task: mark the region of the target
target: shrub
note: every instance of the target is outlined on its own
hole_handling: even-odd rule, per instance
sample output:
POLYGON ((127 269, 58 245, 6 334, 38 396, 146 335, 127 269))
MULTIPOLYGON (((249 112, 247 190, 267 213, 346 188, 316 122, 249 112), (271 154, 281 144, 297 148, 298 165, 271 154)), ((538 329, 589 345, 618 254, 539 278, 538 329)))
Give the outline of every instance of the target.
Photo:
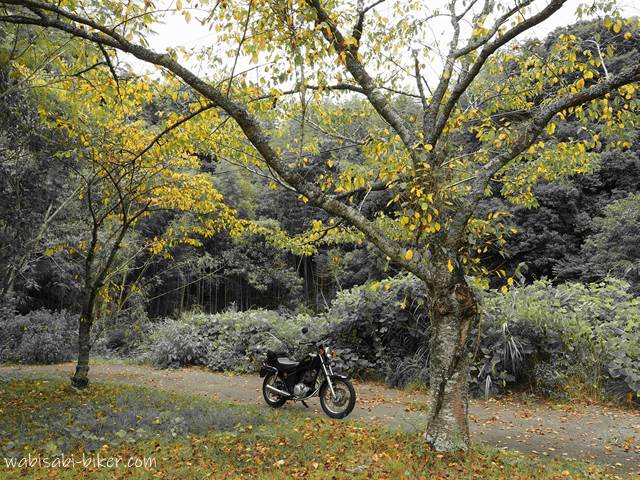
MULTIPOLYGON (((469 381, 475 394, 498 394, 508 389, 527 388, 547 397, 563 398, 574 385, 593 386, 611 396, 617 397, 640 394, 640 299, 629 293, 627 284, 621 280, 609 279, 603 282, 587 285, 569 283, 556 286, 545 280, 514 288, 505 294, 494 291, 484 293, 481 305, 482 318, 469 381)), ((321 339, 338 353, 336 368, 345 373, 372 373, 396 388, 414 384, 427 385, 429 381, 428 360, 429 323, 425 288, 422 282, 410 275, 400 275, 392 279, 340 292, 328 311, 314 317, 304 314, 295 315, 265 310, 255 310, 208 315, 200 313, 185 314, 179 321, 167 321, 160 326, 147 345, 155 366, 207 365, 212 370, 246 372, 257 370, 265 349, 288 349, 267 334, 271 333, 294 346, 301 339, 300 327, 311 326, 311 333, 306 339, 321 339)))
POLYGON ((210 316, 203 325, 205 334, 211 342, 208 365, 210 369, 218 371, 229 370, 239 372, 249 372, 258 370, 264 354, 267 349, 283 351, 289 351, 294 357, 302 352, 298 347, 299 342, 306 340, 301 333, 302 327, 309 327, 313 335, 321 335, 325 330, 326 326, 323 319, 313 319, 306 314, 288 315, 266 310, 257 309, 241 312, 227 312, 210 316), (280 342, 268 334, 274 335, 285 343, 280 342))
MULTIPOLYGON (((349 290, 340 292, 326 315, 333 326, 328 335, 328 342, 333 345, 343 360, 345 369, 354 373, 368 369, 381 374, 395 369, 408 357, 413 355, 429 341, 429 325, 427 313, 427 302, 424 283, 412 275, 399 275, 394 278, 376 284, 359 286, 349 290)), ((403 380, 394 379, 392 383, 407 383, 403 380)))
POLYGON ((257 309, 241 312, 226 312, 212 315, 200 313, 186 313, 178 320, 167 320, 158 326, 144 346, 145 353, 143 357, 150 358, 153 364, 161 368, 176 367, 191 365, 207 365, 211 370, 222 371, 250 372, 258 370, 264 353, 267 349, 281 350, 291 350, 293 355, 301 353, 295 346, 304 339, 300 333, 303 326, 308 326, 316 337, 321 336, 326 330, 326 319, 320 318, 313 319, 306 314, 286 315, 273 311, 257 309), (284 345, 269 335, 269 332, 285 342, 284 345))
POLYGON ((74 357, 77 350, 77 316, 72 315, 65 311, 51 311, 43 309, 32 311, 24 315, 16 315, 5 319, 0 325, 0 361, 8 361, 32 364, 47 364, 68 361, 74 357))
POLYGON ((167 319, 158 326, 156 331, 152 335, 147 346, 147 351, 145 356, 149 358, 154 366, 161 368, 175 368, 193 365, 207 365, 208 344, 198 328, 194 325, 174 320, 167 319))
POLYGON ((621 331, 617 336, 610 336, 606 342, 606 367, 608 372, 611 377, 611 381, 606 382, 605 386, 606 390, 616 397, 629 396, 629 394, 635 394, 636 398, 640 398, 640 332, 621 331))
POLYGON ((545 384, 545 380, 536 378, 537 370, 536 365, 544 363, 551 369, 558 367, 564 354, 563 344, 556 331, 545 329, 520 318, 493 316, 491 309, 486 310, 480 332, 479 345, 471 370, 471 379, 472 391, 481 392, 486 396, 492 393, 500 393, 508 386, 545 384))
POLYGON ((146 312, 143 308, 135 308, 119 315, 114 318, 108 318, 101 320, 95 329, 102 332, 95 344, 92 350, 97 355, 127 357, 134 355, 147 339, 158 327, 151 324, 146 312))
MULTIPOLYGON (((512 289, 505 295, 491 293, 484 301, 480 352, 473 371, 475 384, 486 390, 490 384, 494 391, 504 389, 508 384, 538 386, 539 393, 550 395, 549 388, 561 389, 569 379, 585 385, 594 385, 605 392, 620 394, 622 381, 627 388, 626 393, 640 394, 639 376, 640 328, 640 300, 629 293, 627 283, 615 278, 593 284, 568 283, 556 286, 545 280, 537 281, 530 285, 512 289)), ((565 392, 557 391, 553 395, 561 395, 565 392)))
POLYGON ((396 388, 405 388, 409 386, 425 386, 429 384, 428 351, 427 346, 419 349, 415 353, 400 360, 394 365, 388 365, 385 378, 385 382, 388 386, 396 388))

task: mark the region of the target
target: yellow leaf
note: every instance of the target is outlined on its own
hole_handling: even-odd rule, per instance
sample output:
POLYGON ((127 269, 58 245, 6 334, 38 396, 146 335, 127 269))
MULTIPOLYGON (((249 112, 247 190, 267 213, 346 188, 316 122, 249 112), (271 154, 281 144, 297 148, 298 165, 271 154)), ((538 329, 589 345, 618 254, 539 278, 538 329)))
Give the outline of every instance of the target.
POLYGON ((410 248, 409 250, 407 250, 404 256, 405 260, 407 261, 411 261, 413 257, 413 252, 410 248))
POLYGON ((452 272, 454 268, 454 267, 453 263, 451 259, 448 260, 448 265, 447 267, 449 272, 452 272))
POLYGON ((333 167, 334 163, 333 160, 329 160, 326 162, 329 167, 329 168, 333 167))
POLYGON ((546 129, 546 130, 549 135, 553 135, 556 129, 556 124, 552 122, 550 123, 549 123, 546 129))
POLYGON ((622 21, 620 20, 616 20, 618 21, 614 24, 613 29, 614 33, 616 33, 616 34, 620 32, 622 27, 622 21))
POLYGON ((501 288, 501 292, 506 295, 508 292, 509 291, 506 285, 503 285, 501 288))
POLYGON ((351 45, 356 46, 358 45, 358 41, 354 37, 350 36, 346 38, 345 38, 343 42, 344 46, 347 47, 351 45))
POLYGON ((180 0, 176 0, 176 4, 175 5, 177 10, 182 10, 182 1, 180 0))

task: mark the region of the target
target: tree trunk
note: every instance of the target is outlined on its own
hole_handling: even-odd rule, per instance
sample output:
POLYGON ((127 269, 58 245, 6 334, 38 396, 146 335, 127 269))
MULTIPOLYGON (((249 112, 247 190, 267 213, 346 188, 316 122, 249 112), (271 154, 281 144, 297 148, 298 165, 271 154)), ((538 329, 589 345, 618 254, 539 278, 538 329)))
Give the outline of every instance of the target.
POLYGON ((71 381, 73 386, 79 389, 83 389, 87 387, 89 383, 88 373, 89 371, 89 364, 91 345, 91 330, 93 322, 95 297, 95 293, 88 293, 85 297, 85 301, 79 321, 78 330, 78 355, 76 369, 71 381))
POLYGON ((452 273, 446 272, 438 277, 430 290, 432 296, 430 309, 432 326, 429 363, 430 378, 429 409, 429 416, 425 438, 432 448, 438 451, 466 450, 470 442, 468 422, 468 371, 470 360, 470 335, 477 321, 477 303, 474 295, 461 273, 457 272, 452 273))
POLYGON ((82 389, 88 386, 89 382, 88 378, 91 343, 90 334, 92 321, 83 317, 79 319, 78 354, 77 363, 74 376, 71 379, 73 386, 77 388, 82 389))
POLYGON ((14 287, 16 275, 16 271, 14 267, 9 267, 9 272, 6 274, 4 284, 1 292, 0 293, 0 298, 10 298, 13 294, 14 287))

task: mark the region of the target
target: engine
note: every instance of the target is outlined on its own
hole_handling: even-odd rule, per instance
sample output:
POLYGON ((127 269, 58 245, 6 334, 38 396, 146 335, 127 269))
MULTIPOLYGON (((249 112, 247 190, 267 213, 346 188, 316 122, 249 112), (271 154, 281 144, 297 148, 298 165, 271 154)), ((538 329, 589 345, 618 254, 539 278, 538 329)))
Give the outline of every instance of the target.
POLYGON ((297 383, 293 386, 293 392, 294 396, 299 398, 307 396, 308 394, 312 392, 315 386, 316 372, 312 370, 306 370, 297 383))
POLYGON ((306 396, 309 391, 311 390, 306 384, 302 383, 299 383, 294 386, 294 391, 293 389, 294 396, 300 398, 306 396))

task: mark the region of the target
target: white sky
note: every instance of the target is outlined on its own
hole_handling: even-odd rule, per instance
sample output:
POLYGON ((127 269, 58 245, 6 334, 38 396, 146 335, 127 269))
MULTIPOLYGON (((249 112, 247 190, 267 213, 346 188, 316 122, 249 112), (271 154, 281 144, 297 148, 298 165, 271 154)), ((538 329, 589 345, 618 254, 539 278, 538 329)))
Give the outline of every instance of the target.
MULTIPOLYGON (((196 10, 192 10, 193 19, 188 24, 181 13, 167 14, 164 18, 164 23, 160 23, 154 26, 156 33, 148 38, 151 48, 159 52, 164 52, 168 48, 184 47, 188 49, 211 46, 216 44, 216 37, 214 32, 209 31, 208 26, 203 26, 195 19, 202 15, 196 10)), ((533 37, 542 38, 557 27, 569 25, 576 21, 575 11, 578 6, 587 3, 583 0, 570 0, 559 11, 546 21, 528 31, 526 35, 520 38, 529 38, 533 37)), ((449 19, 445 17, 440 17, 430 21, 434 31, 438 36, 442 32, 442 39, 443 45, 447 45, 449 19)), ((625 16, 640 15, 640 0, 618 0, 617 4, 625 16)), ((135 59, 125 59, 139 71, 148 71, 149 67, 135 59)), ((197 74, 207 70, 207 65, 201 65, 192 60, 187 63, 197 74)), ((429 3, 431 11, 436 8, 443 10, 448 0, 433 0, 429 3)), ((157 0, 157 6, 169 9, 174 8, 175 0, 157 0)), ((235 71, 241 71, 249 65, 247 61, 241 59, 235 71)), ((189 0, 182 0, 183 9, 189 8, 189 0)), ((385 3, 375 8, 384 14, 385 3)), ((508 0, 509 5, 513 4, 514 0, 508 0)), ((539 2, 542 7, 548 2, 539 2)), ((226 48, 221 44, 220 49, 226 48)), ((221 56, 226 53, 222 50, 221 56)), ((434 70, 440 70, 434 66, 434 70)), ((366 0, 365 5, 370 3, 366 0)))

